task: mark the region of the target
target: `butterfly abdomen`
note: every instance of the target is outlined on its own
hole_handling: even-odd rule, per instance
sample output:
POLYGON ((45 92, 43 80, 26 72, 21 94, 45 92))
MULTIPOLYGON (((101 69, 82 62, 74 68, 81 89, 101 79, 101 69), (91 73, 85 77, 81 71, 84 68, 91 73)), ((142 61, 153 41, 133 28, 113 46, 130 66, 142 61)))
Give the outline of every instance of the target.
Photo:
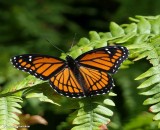
POLYGON ((88 88, 84 78, 80 72, 79 69, 80 66, 77 61, 72 58, 71 56, 67 56, 66 59, 68 67, 69 68, 70 68, 74 75, 76 79, 80 85, 80 86, 83 91, 84 95, 86 95, 87 97, 88 93, 88 89, 86 88, 88 88))

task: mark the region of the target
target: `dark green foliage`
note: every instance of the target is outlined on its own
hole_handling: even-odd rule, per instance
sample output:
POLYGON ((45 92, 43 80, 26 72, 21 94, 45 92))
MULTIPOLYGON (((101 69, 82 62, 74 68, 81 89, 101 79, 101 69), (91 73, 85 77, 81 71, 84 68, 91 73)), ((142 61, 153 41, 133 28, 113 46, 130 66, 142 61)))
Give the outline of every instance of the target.
MULTIPOLYGON (((65 1, 53 1, 49 0, 21 1, 2 0, 0 3, 0 50, 1 54, 0 61, 0 83, 1 87, 0 98, 0 128, 6 126, 15 126, 19 124, 18 118, 15 112, 20 113, 20 109, 22 105, 24 110, 27 108, 27 112, 34 114, 41 114, 51 110, 52 116, 55 120, 51 120, 49 124, 53 124, 59 119, 60 115, 65 114, 70 116, 62 116, 63 122, 57 124, 57 130, 76 129, 96 129, 105 128, 105 124, 111 130, 156 130, 160 119, 160 112, 159 94, 160 90, 159 75, 159 58, 160 52, 159 47, 160 41, 159 37, 160 31, 160 16, 151 16, 147 17, 141 16, 136 16, 136 18, 130 18, 131 23, 127 24, 119 25, 112 21, 127 23, 126 21, 128 17, 132 17, 136 14, 147 15, 153 15, 160 12, 159 1, 144 0, 140 1, 130 0, 132 1, 124 0, 109 1, 103 0, 100 2, 97 0, 93 1, 89 0, 65 1), (112 45, 115 43, 126 46, 130 51, 130 58, 120 68, 124 68, 114 75, 116 86, 113 90, 116 94, 112 92, 104 96, 97 96, 90 99, 74 99, 66 98, 55 93, 49 85, 31 76, 26 77, 23 73, 13 68, 10 64, 9 60, 12 56, 25 53, 35 53, 48 54, 56 56, 59 52, 48 43, 46 39, 63 50, 70 47, 73 41, 77 43, 68 51, 74 58, 86 51, 96 48, 108 45, 112 45), (145 105, 150 105, 149 110, 152 114, 142 112, 148 110, 148 106, 144 107, 141 102, 145 105), (27 103, 21 103, 23 98, 24 102, 30 102, 30 107, 26 106, 27 103), (37 97, 36 103, 31 103, 32 99, 37 97), (141 83, 139 90, 135 88, 141 83), (83 37, 89 33, 89 38, 83 37), (135 82, 134 79, 138 80, 143 79, 143 80, 135 82), (151 119, 158 120, 153 122, 151 119), (41 103, 43 101, 49 104, 41 103), (26 101, 25 98, 31 99, 26 101), (142 94, 139 97, 138 93, 142 94), (108 32, 105 31, 109 28, 108 32)), ((65 58, 65 54, 61 54, 61 58, 65 58)), ((54 125, 48 129, 53 129, 54 125)), ((10 129, 6 127, 5 130, 10 129)), ((13 130, 17 129, 14 127, 13 130)))

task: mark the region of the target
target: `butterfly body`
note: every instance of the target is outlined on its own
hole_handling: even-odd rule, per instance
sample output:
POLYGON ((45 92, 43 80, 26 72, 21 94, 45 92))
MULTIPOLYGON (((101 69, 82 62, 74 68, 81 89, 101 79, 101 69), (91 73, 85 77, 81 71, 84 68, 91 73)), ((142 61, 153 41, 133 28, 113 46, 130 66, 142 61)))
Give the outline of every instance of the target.
POLYGON ((120 65, 128 56, 128 49, 122 46, 108 46, 89 51, 81 55, 75 59, 68 55, 66 56, 66 60, 63 60, 59 58, 46 55, 36 54, 27 54, 16 56, 12 58, 11 59, 12 64, 17 68, 19 69, 27 72, 34 76, 43 80, 49 80, 49 83, 55 91, 56 91, 60 94, 69 97, 76 98, 87 97, 108 93, 110 89, 114 86, 114 83, 112 78, 110 74, 112 74, 116 73, 120 65))
POLYGON ((66 61, 68 68, 70 68, 73 73, 74 76, 82 89, 82 90, 85 96, 86 95, 87 97, 88 94, 87 85, 84 78, 79 70, 80 65, 79 65, 78 61, 73 59, 71 56, 67 55, 66 58, 67 63, 66 61))

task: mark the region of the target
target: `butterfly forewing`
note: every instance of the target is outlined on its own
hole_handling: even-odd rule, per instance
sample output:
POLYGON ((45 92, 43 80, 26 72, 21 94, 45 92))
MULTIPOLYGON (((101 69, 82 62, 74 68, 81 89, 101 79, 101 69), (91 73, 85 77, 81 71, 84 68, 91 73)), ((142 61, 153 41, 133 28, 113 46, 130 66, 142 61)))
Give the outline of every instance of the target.
POLYGON ((93 68, 95 69, 104 71, 110 73, 115 73, 118 69, 120 65, 128 56, 128 51, 126 47, 118 46, 109 46, 107 47, 100 48, 90 51, 89 51, 81 55, 76 59, 80 65, 80 66, 84 66, 89 68, 93 68))
POLYGON ((58 58, 53 57, 49 56, 42 55, 36 54, 25 54, 27 55, 22 55, 16 56, 11 59, 12 64, 17 68, 21 70, 25 71, 38 78, 41 78, 42 80, 46 80, 48 79, 57 72, 62 69, 65 65, 65 61, 58 58))

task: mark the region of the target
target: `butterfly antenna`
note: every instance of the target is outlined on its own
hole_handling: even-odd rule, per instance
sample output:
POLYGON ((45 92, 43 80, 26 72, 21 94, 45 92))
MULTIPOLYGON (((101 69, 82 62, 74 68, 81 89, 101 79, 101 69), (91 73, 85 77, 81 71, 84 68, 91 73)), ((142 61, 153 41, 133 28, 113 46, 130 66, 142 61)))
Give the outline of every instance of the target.
POLYGON ((53 44, 47 39, 46 39, 52 46, 63 53, 66 53, 64 51, 53 44))
POLYGON ((70 48, 72 48, 75 42, 75 39, 77 34, 75 32, 74 37, 70 48))

